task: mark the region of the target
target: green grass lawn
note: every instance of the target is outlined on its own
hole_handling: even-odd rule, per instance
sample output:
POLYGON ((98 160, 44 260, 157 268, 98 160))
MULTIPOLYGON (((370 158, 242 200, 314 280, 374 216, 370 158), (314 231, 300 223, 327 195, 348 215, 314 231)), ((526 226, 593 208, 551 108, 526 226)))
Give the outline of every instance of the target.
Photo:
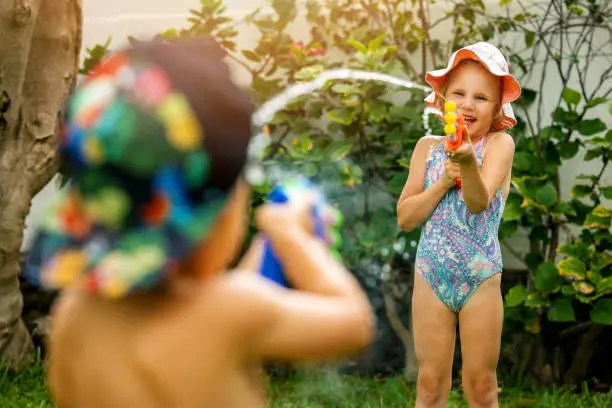
MULTIPOLYGON (((271 387, 271 408, 389 408, 412 407, 414 403, 415 389, 398 378, 382 380, 371 380, 320 373, 316 374, 303 375, 290 381, 273 383, 271 387)), ((532 391, 515 387, 505 387, 502 383, 501 407, 514 408, 612 408, 612 392, 605 394, 592 394, 585 390, 578 394, 566 390, 548 389, 532 391)), ((45 387, 42 368, 40 367, 15 375, 4 372, 0 377, 0 408, 50 408, 55 407, 50 401, 45 387)), ((460 392, 453 390, 448 406, 450 408, 467 407, 460 392)))

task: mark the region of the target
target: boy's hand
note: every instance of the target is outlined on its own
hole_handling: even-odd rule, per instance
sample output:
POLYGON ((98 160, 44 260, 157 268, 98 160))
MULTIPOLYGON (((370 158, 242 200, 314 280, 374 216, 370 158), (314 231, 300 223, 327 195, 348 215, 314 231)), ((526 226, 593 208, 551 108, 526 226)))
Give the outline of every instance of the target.
POLYGON ((307 192, 300 199, 281 204, 273 203, 266 203, 261 205, 257 210, 255 216, 255 222, 258 229, 266 235, 277 236, 296 229, 311 234, 313 229, 311 218, 311 214, 314 198, 315 197, 307 192))

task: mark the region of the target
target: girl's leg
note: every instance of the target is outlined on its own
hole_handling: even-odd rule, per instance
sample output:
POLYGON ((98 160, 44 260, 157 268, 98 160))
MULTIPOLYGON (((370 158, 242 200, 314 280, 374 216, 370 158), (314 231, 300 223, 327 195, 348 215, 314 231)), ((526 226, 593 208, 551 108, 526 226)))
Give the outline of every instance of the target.
POLYGON ((441 408, 445 407, 451 385, 452 369, 457 319, 455 313, 450 310, 443 304, 423 278, 415 272, 414 290, 412 300, 412 316, 415 350, 418 363, 417 396, 416 408, 441 408))
POLYGON ((500 286, 501 280, 501 274, 497 274, 483 283, 474 293, 459 314, 459 322, 462 356, 462 381, 465 394, 470 408, 499 408, 498 399, 498 388, 496 372, 500 351, 502 327, 503 323, 503 303, 500 286))

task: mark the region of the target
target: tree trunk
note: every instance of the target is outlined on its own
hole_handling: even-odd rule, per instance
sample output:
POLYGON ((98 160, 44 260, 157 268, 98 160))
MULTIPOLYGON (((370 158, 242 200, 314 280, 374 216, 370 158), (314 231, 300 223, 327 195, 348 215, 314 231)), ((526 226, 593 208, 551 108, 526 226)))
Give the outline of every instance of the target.
POLYGON ((32 341, 21 319, 23 302, 18 280, 20 264, 20 253, 26 216, 29 211, 31 199, 48 183, 56 172, 58 166, 55 150, 60 107, 76 82, 78 71, 82 32, 81 0, 1 0, 0 5, 0 245, 0 354, 10 366, 16 367, 29 360, 33 353, 32 341))
POLYGON ((409 381, 416 381, 418 372, 418 365, 415 352, 413 334, 409 328, 410 324, 406 327, 399 316, 393 295, 387 291, 383 290, 383 297, 385 305, 387 317, 393 329, 403 343, 405 353, 404 368, 404 377, 409 381))

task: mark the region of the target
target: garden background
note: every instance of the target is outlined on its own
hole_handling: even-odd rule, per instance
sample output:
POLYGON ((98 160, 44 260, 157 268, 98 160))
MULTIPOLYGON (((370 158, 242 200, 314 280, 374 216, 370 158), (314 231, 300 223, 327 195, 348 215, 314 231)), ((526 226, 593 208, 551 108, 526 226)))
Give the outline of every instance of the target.
MULTIPOLYGON (((137 39, 160 35, 168 37, 212 34, 226 49, 237 81, 249 89, 258 106, 292 83, 313 79, 324 70, 341 66, 386 73, 423 84, 424 72, 445 66, 452 51, 468 43, 484 40, 499 46, 510 60, 512 70, 523 87, 523 96, 514 106, 520 124, 511 131, 517 145, 513 171, 513 181, 500 232, 504 250, 505 327, 500 374, 514 389, 506 401, 515 406, 566 406, 579 406, 581 398, 590 406, 605 406, 611 394, 591 398, 590 391, 609 392, 612 379, 609 354, 612 348, 612 239, 610 235, 612 180, 609 164, 612 145, 612 5, 605 0, 497 1, 368 0, 178 1, 109 1, 83 4, 81 67, 83 73, 106 52, 137 39), (553 392, 546 403, 550 386, 577 387, 582 396, 569 398, 562 392, 553 392), (535 386, 549 390, 523 395, 523 390, 535 386)), ((342 81, 329 82, 322 90, 299 98, 269 123, 274 142, 267 153, 267 163, 286 165, 322 183, 331 200, 345 212, 343 259, 367 289, 379 317, 377 342, 366 352, 316 374, 300 375, 299 387, 291 370, 273 369, 275 390, 282 390, 285 398, 310 399, 308 406, 343 406, 339 401, 364 400, 364 394, 381 397, 370 406, 403 406, 401 395, 411 394, 416 369, 412 347, 409 310, 413 259, 419 232, 403 233, 396 227, 395 204, 407 176, 412 148, 429 126, 439 135, 440 125, 432 116, 425 127, 422 117, 424 92, 370 82, 342 81)), ((23 318, 37 345, 45 331, 44 317, 53 294, 42 294, 21 281, 25 299, 23 318)), ((26 252, 39 215, 59 186, 54 178, 34 197, 20 251, 26 252)), ((40 381, 36 372, 5 380, 19 384, 40 381)), ((261 188, 253 205, 257 205, 268 188, 261 188)), ((456 353, 456 373, 460 368, 460 353, 456 353)))

